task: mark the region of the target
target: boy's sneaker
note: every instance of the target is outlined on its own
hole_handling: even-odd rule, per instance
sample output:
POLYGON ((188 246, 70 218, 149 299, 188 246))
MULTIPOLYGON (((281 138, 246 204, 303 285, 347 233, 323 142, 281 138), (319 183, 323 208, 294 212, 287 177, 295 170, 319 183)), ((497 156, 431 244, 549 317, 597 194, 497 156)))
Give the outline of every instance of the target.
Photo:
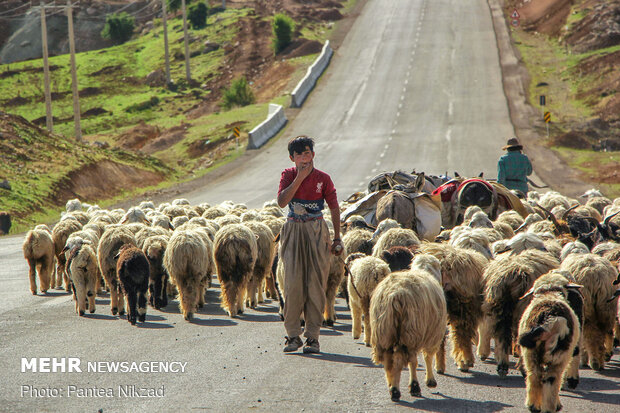
POLYGON ((308 338, 303 348, 303 353, 320 353, 320 347, 319 343, 317 339, 309 338, 308 338))
POLYGON ((299 336, 297 336, 292 338, 288 337, 285 337, 285 341, 286 345, 283 350, 285 352, 292 352, 298 350, 303 344, 303 343, 299 336))

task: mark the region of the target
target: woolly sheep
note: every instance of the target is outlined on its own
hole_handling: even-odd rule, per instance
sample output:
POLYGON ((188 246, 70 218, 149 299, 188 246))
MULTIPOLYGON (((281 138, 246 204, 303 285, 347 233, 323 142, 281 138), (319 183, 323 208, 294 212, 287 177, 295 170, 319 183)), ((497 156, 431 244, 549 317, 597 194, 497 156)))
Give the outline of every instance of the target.
POLYGON ((601 371, 604 367, 605 358, 609 356, 613 349, 613 332, 617 302, 617 298, 612 299, 615 289, 613 283, 617 276, 617 271, 608 260, 591 253, 589 254, 571 254, 562 262, 561 269, 568 271, 574 278, 577 284, 584 286, 581 291, 584 297, 584 317, 583 340, 585 350, 582 354, 582 365, 589 364, 592 369, 601 371))
POLYGON ((46 293, 50 286, 53 276, 54 259, 55 255, 54 244, 51 234, 47 230, 41 229, 32 229, 26 235, 22 247, 24 258, 28 261, 29 269, 30 290, 33 295, 37 295, 37 290, 36 277, 38 272, 39 281, 42 293, 46 293))
POLYGON ((238 216, 230 214, 227 214, 227 215, 215 218, 214 221, 221 227, 232 224, 240 224, 241 220, 238 216))
POLYGON ((324 319, 324 324, 328 326, 333 326, 336 319, 335 303, 338 290, 345 280, 345 266, 342 258, 348 254, 345 246, 340 255, 329 254, 330 267, 329 265, 328 275, 325 287, 325 304, 323 313, 324 319))
POLYGON ((366 346, 370 346, 371 329, 370 322, 370 303, 373 292, 379 283, 391 272, 389 266, 382 260, 378 258, 370 256, 355 259, 347 263, 350 267, 348 279, 348 286, 349 304, 351 309, 352 325, 352 335, 355 340, 360 339, 362 328, 362 317, 364 321, 364 341, 366 346))
POLYGON ((184 198, 178 198, 180 199, 175 199, 172 201, 172 205, 175 206, 187 205, 191 205, 189 201, 190 200, 188 200, 184 198))
POLYGON ((389 267, 392 272, 411 269, 411 265, 414 257, 414 252, 410 249, 406 247, 398 246, 394 246, 382 252, 380 258, 387 263, 389 267))
POLYGON ((377 239, 373 249, 372 256, 379 257, 382 251, 388 249, 393 246, 403 246, 407 247, 420 245, 420 241, 414 231, 410 229, 398 228, 391 228, 386 231, 377 239))
POLYGON ((72 233, 82 229, 82 225, 76 220, 70 219, 58 222, 54 227, 52 231, 52 239, 54 243, 54 251, 57 261, 56 276, 56 280, 52 279, 50 285, 50 289, 55 287, 62 288, 64 279, 65 290, 69 291, 69 281, 65 272, 66 258, 62 251, 66 245, 66 241, 72 233))
POLYGON ((240 216, 240 220, 241 222, 254 221, 261 221, 261 216, 259 212, 255 210, 250 210, 243 212, 240 216))
POLYGON ((139 206, 137 207, 146 212, 148 210, 155 210, 155 206, 153 202, 151 201, 141 201, 139 205, 139 206))
POLYGON ((370 311, 370 319, 372 359, 375 364, 383 364, 392 401, 399 401, 401 393, 399 389, 401 372, 404 366, 408 364, 410 375, 409 386, 411 396, 422 396, 417 377, 417 354, 423 352, 426 370, 426 385, 433 388, 437 385, 432 368, 432 359, 439 351, 444 338, 447 319, 446 301, 440 283, 429 273, 417 269, 389 274, 376 288, 371 298, 370 311))
POLYGON ((185 223, 189 222, 189 218, 188 217, 183 215, 184 216, 178 216, 173 218, 171 223, 172 227, 177 228, 178 228, 185 223))
POLYGON ((97 250, 97 257, 101 274, 102 274, 107 285, 110 290, 110 299, 111 311, 113 315, 117 314, 122 315, 125 313, 124 302, 117 274, 117 255, 121 247, 126 244, 136 245, 136 241, 132 232, 125 226, 118 226, 116 227, 108 227, 101 238, 97 250))
POLYGON ((203 279, 207 278, 211 265, 211 256, 200 234, 191 229, 181 230, 176 229, 173 233, 168 242, 164 255, 163 264, 171 279, 178 289, 179 297, 179 305, 185 320, 190 321, 204 293, 204 288, 202 287, 203 279))
POLYGON ((462 227, 466 230, 457 232, 456 237, 454 234, 454 228, 449 244, 456 247, 472 250, 480 253, 488 259, 492 259, 493 257, 489 240, 485 232, 479 228, 474 229, 467 227, 462 227))
POLYGON ((586 246, 582 243, 578 241, 568 242, 570 243, 565 244, 561 251, 560 258, 560 262, 564 261, 566 257, 570 254, 586 254, 590 252, 586 246))
POLYGON ((475 215, 481 212, 482 213, 486 216, 486 215, 480 207, 476 205, 472 205, 468 207, 467 208, 464 213, 463 218, 464 223, 467 222, 467 223, 471 221, 475 215))
POLYGON ((123 217, 120 222, 122 224, 126 224, 137 223, 151 225, 151 222, 147 218, 143 210, 139 208, 135 207, 131 207, 123 217))
POLYGON ((250 229, 242 224, 232 223, 221 228, 216 235, 214 243, 214 254, 218 277, 221 287, 221 305, 228 313, 231 318, 244 312, 244 297, 247 284, 252 274, 257 257, 257 247, 256 238, 250 229))
POLYGON ((525 221, 523 217, 517 212, 513 210, 509 210, 501 213, 496 220, 495 223, 504 223, 509 225, 513 230, 513 231, 520 227, 525 221))
POLYGON ((76 313, 83 317, 87 308, 90 313, 94 313, 96 309, 95 302, 95 296, 98 289, 98 284, 100 276, 97 260, 95 252, 90 243, 86 242, 82 242, 73 246, 68 252, 66 268, 71 284, 76 313))
POLYGON ((400 224, 395 220, 393 219, 388 218, 383 220, 377 225, 377 228, 373 234, 372 238, 373 242, 376 242, 381 236, 385 232, 390 229, 395 228, 402 228, 400 224))
POLYGON ((479 253, 472 250, 455 247, 447 244, 428 243, 420 246, 420 253, 429 254, 438 259, 441 264, 442 287, 445 293, 448 313, 449 329, 450 333, 449 337, 452 343, 452 356, 461 371, 468 371, 474 364, 472 345, 478 328, 484 316, 482 309, 484 288, 484 271, 488 264, 486 257, 479 253))
POLYGON ((166 291, 169 280, 169 276, 165 268, 163 263, 165 251, 168 244, 168 237, 157 235, 146 238, 143 243, 142 250, 148 260, 150 267, 150 273, 148 286, 149 294, 149 304, 154 308, 159 309, 167 306, 168 302, 168 297, 166 291))
POLYGON ((257 257, 252 274, 247 285, 246 305, 252 308, 256 308, 257 304, 264 302, 263 291, 262 286, 267 274, 271 269, 271 265, 273 261, 275 253, 275 245, 273 235, 269 227, 262 223, 257 221, 247 221, 243 224, 250 229, 256 237, 257 251, 257 257))
MULTIPOLYGON (((487 317, 488 327, 495 341, 495 357, 498 364, 497 369, 500 378, 506 377, 508 370, 508 357, 513 339, 516 334, 518 322, 527 304, 519 301, 519 300, 531 287, 536 279, 540 276, 559 266, 559 262, 548 253, 534 249, 528 249, 517 255, 510 255, 497 258, 489 264, 484 273, 485 289, 484 296, 483 311, 487 317)), ((487 342, 481 339, 481 344, 485 345, 477 351, 482 359, 487 359, 489 352, 487 342)))
POLYGON ((533 299, 525 310, 519 324, 518 337, 518 342, 522 350, 522 363, 526 371, 526 377, 527 395, 525 405, 531 411, 539 411, 551 413, 561 410, 562 406, 559 399, 559 390, 564 376, 578 342, 580 334, 580 327, 578 319, 568 302, 566 289, 570 287, 568 281, 560 274, 548 274, 540 277, 533 286, 533 299))
POLYGON ((606 207, 612 204, 611 200, 605 197, 592 197, 594 198, 589 198, 586 203, 586 205, 595 209, 602 215, 603 215, 605 208, 606 207))
POLYGON ((468 226, 472 228, 493 228, 493 223, 483 211, 479 211, 474 214, 469 221, 468 226))
POLYGON ((66 211, 68 212, 77 211, 81 211, 82 209, 82 205, 80 200, 76 198, 77 199, 68 200, 66 204, 66 211))
POLYGON ((150 218, 152 223, 151 224, 152 227, 159 227, 165 230, 174 230, 175 228, 173 227, 169 217, 166 215, 160 214, 156 214, 158 215, 154 215, 150 218))
POLYGON ((153 236, 162 236, 166 238, 169 238, 171 234, 169 231, 160 227, 146 227, 146 226, 141 229, 135 234, 136 241, 136 245, 138 248, 142 248, 146 239, 153 236))
POLYGON ((228 212, 228 210, 219 206, 213 206, 209 208, 202 214, 202 218, 203 217, 210 220, 220 217, 225 216, 228 212))
POLYGON ((371 239, 373 235, 373 233, 366 229, 358 228, 350 229, 350 230, 342 236, 342 241, 348 253, 349 254, 359 252, 363 253, 367 255, 372 255, 372 250, 373 244, 371 239))

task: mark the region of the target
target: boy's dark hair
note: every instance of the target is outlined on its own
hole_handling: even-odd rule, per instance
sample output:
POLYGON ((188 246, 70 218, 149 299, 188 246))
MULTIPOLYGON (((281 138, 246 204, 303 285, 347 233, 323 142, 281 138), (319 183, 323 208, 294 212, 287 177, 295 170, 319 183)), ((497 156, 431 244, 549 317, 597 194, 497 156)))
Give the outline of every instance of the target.
POLYGON ((288 151, 290 156, 294 156, 294 153, 302 154, 307 148, 313 152, 314 143, 313 139, 305 135, 301 135, 294 138, 289 141, 288 146, 288 151))

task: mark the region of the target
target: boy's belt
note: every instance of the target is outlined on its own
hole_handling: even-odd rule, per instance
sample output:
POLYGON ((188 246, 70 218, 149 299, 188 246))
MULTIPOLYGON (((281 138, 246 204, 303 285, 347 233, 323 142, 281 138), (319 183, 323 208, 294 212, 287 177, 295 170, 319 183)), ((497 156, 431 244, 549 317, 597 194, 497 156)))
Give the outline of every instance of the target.
POLYGON ((289 216, 288 219, 289 221, 300 222, 306 222, 318 220, 322 220, 323 218, 322 214, 321 216, 311 217, 304 218, 298 217, 293 217, 289 216))
POLYGON ((519 182, 525 182, 524 180, 520 179, 512 179, 506 178, 506 181, 519 182))

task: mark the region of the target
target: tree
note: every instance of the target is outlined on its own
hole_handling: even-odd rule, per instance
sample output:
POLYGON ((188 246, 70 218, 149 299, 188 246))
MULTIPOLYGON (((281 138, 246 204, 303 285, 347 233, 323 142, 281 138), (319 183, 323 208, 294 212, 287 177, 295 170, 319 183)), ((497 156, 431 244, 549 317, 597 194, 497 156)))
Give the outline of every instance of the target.
POLYGON ((274 37, 272 42, 273 48, 276 54, 280 52, 287 46, 291 43, 292 39, 292 35, 294 30, 295 24, 293 20, 289 16, 282 14, 276 14, 272 23, 272 29, 274 37))
POLYGON ((107 15, 105 26, 100 35, 105 39, 110 39, 118 44, 122 44, 131 38, 135 25, 135 18, 124 12, 123 13, 107 15))
POLYGON ((191 24, 192 29, 201 29, 206 27, 208 13, 208 9, 207 5, 203 2, 199 2, 191 5, 188 12, 188 18, 191 24))
MULTIPOLYGON (((167 0, 168 8, 171 12, 174 12, 180 9, 182 4, 182 1, 180 0, 167 0)), ((190 0, 186 0, 186 6, 192 1, 190 0)))
POLYGON ((221 104, 224 109, 229 109, 235 106, 245 106, 255 102, 255 97, 246 78, 243 76, 232 81, 230 87, 224 91, 221 104))

